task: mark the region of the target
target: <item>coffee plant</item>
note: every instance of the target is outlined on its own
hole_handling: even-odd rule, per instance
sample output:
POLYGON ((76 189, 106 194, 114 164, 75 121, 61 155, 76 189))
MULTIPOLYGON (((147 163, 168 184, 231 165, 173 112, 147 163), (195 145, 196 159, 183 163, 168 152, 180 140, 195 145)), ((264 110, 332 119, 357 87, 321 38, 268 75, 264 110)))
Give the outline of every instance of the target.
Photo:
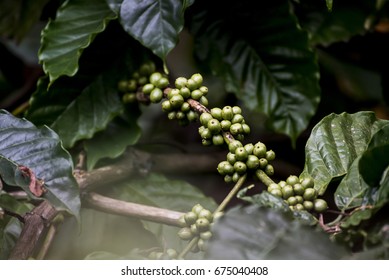
POLYGON ((387 74, 385 70, 389 13, 387 1, 344 1, 288 0, 259 1, 151 0, 43 0, 28 4, 21 0, 0 2, 1 62, 0 139, 0 259, 385 259, 389 257, 389 218, 387 214, 389 195, 389 114, 386 106, 387 74))

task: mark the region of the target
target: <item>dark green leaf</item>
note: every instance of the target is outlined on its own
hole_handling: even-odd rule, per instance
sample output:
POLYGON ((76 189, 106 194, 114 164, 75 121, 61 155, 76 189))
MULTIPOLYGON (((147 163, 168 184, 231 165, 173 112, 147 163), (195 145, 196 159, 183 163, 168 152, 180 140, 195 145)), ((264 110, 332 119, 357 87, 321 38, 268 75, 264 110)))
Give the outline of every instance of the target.
POLYGON ((379 185, 383 173, 389 165, 389 157, 384 155, 389 155, 389 125, 384 127, 375 134, 372 138, 367 149, 363 154, 359 162, 359 170, 365 182, 369 185, 373 187, 379 185))
POLYGON ((353 214, 342 221, 341 226, 343 228, 348 228, 352 226, 354 227, 359 225, 362 221, 368 220, 372 217, 373 213, 373 210, 371 209, 362 209, 352 213, 353 214))
POLYGON ((378 120, 372 112, 361 112, 353 114, 342 113, 341 115, 332 114, 322 119, 313 129, 305 148, 306 157, 304 170, 302 176, 309 175, 315 179, 315 187, 321 196, 324 193, 329 183, 335 178, 342 177, 348 173, 351 166, 358 156, 360 156, 366 149, 372 137, 377 131, 388 123, 388 121, 378 120))
POLYGON ((306 128, 310 119, 316 110, 320 97, 320 91, 318 83, 319 73, 314 53, 309 49, 307 34, 299 28, 295 17, 291 11, 288 1, 245 1, 197 1, 193 6, 194 11, 190 29, 194 34, 196 46, 195 53, 200 61, 209 65, 213 72, 221 76, 224 80, 227 90, 236 93, 239 99, 243 100, 248 109, 266 113, 269 117, 269 123, 274 130, 287 134, 292 138, 293 144, 298 135, 306 128))
POLYGON ((139 112, 130 113, 128 121, 118 118, 111 122, 105 130, 96 134, 91 140, 86 141, 84 145, 87 153, 87 167, 89 170, 93 169, 96 164, 100 159, 107 158, 115 158, 121 155, 129 145, 135 144, 138 140, 141 134, 141 130, 136 121, 139 115, 139 112))
POLYGON ((97 132, 105 129, 109 122, 122 111, 123 107, 121 100, 118 94, 117 95, 116 83, 112 84, 112 77, 108 74, 97 77, 94 82, 84 89, 79 97, 73 100, 51 125, 51 126, 59 135, 65 147, 72 147, 77 140, 90 138, 97 132))
POLYGON ((93 6, 88 0, 74 0, 67 1, 58 9, 56 19, 49 22, 42 34, 42 41, 39 53, 39 58, 43 66, 45 72, 50 78, 50 85, 59 77, 64 75, 73 76, 78 72, 78 61, 84 49, 88 47, 94 39, 96 35, 105 29, 109 21, 116 18, 116 14, 109 8, 105 0, 97 0, 93 2, 93 6))
POLYGON ((39 19, 41 15, 43 9, 49 0, 38 0, 34 1, 22 0, 2 0, 0 3, 0 34, 6 37, 10 37, 14 38, 19 41, 20 41, 24 36, 39 19))
POLYGON ((71 157, 63 148, 57 134, 50 129, 45 127, 38 129, 32 124, 26 120, 17 118, 5 111, 1 109, 0 114, 0 173, 2 178, 8 185, 19 186, 25 191, 31 194, 29 186, 32 179, 31 175, 27 176, 20 168, 20 164, 33 171, 37 179, 43 180, 47 192, 43 194, 43 197, 52 203, 57 209, 66 210, 78 217, 80 206, 79 188, 76 181, 73 176, 73 165, 71 157))
POLYGON ((349 168, 346 175, 340 183, 334 194, 335 202, 339 209, 344 210, 369 204, 373 203, 371 196, 370 187, 365 182, 361 176, 358 170, 358 165, 360 157, 355 159, 355 160, 349 168))
POLYGON ((211 239, 207 256, 208 259, 235 259, 248 260, 271 259, 293 259, 297 260, 308 259, 340 259, 345 253, 343 248, 332 242, 324 232, 318 231, 314 228, 303 224, 298 221, 293 219, 291 215, 271 209, 263 208, 254 205, 243 208, 236 208, 229 211, 217 222, 214 228, 214 238, 211 239))
MULTIPOLYGON (((131 35, 163 60, 164 62, 167 55, 175 46, 178 40, 178 35, 182 30, 184 22, 184 10, 188 5, 188 1, 166 0, 146 0, 142 1, 134 0, 124 0, 120 7, 120 20, 125 30, 131 35)), ((117 1, 108 1, 112 8, 112 4, 117 10, 117 1)))
MULTIPOLYGON (((217 206, 213 199, 204 195, 199 189, 183 181, 170 180, 161 175, 152 174, 146 178, 139 180, 130 182, 115 190, 115 197, 118 197, 123 200, 134 202, 177 211, 186 212, 190 211, 195 204, 199 203, 205 208, 211 211, 215 210, 217 206)), ((146 228, 153 232, 157 237, 161 239, 161 243, 168 248, 173 248, 177 250, 182 250, 186 243, 180 240, 177 235, 178 229, 168 226, 157 224, 150 222, 144 222, 146 228)))
MULTIPOLYGON (((335 42, 346 41, 356 35, 366 33, 365 24, 366 20, 370 14, 375 12, 375 1, 355 0, 347 0, 337 1, 334 9, 330 12, 327 10, 315 0, 306 0, 301 2, 297 5, 297 13, 302 27, 310 33, 310 40, 312 44, 317 44, 328 45, 335 42)), ((333 2, 331 1, 327 1, 327 7, 331 7, 328 2, 333 2)))

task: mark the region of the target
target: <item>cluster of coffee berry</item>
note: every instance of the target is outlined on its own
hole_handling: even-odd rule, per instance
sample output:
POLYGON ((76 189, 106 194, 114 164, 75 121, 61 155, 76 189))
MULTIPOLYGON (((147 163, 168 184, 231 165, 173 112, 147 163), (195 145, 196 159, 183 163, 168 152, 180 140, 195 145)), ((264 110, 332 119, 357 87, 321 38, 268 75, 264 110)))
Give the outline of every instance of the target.
POLYGON ((236 140, 229 143, 229 152, 225 161, 220 162, 217 169, 220 174, 224 176, 224 179, 226 183, 232 182, 236 183, 242 175, 243 175, 247 172, 254 172, 258 169, 262 169, 266 174, 270 176, 274 174, 274 170, 273 166, 269 163, 275 159, 275 154, 272 150, 268 150, 265 144, 261 142, 258 142, 254 145, 251 143, 245 145, 244 147, 240 141, 236 140))
POLYGON ((226 106, 221 109, 217 107, 211 109, 209 113, 205 112, 200 115, 200 121, 201 125, 199 129, 199 133, 202 139, 203 145, 221 145, 224 143, 223 132, 228 132, 232 134, 236 139, 242 141, 244 138, 244 136, 250 133, 250 127, 246 124, 240 107, 236 106, 232 107, 230 106, 226 106))
POLYGON ((138 88, 143 86, 149 83, 150 74, 151 76, 155 72, 156 68, 155 64, 150 61, 149 62, 143 63, 138 70, 133 73, 130 79, 124 80, 119 81, 118 86, 118 90, 123 94, 122 99, 123 103, 128 103, 135 102, 137 99, 136 95, 138 88))
POLYGON ((178 258, 178 253, 175 249, 169 248, 162 252, 163 251, 153 251, 148 255, 148 259, 155 260, 174 260, 178 258))
POLYGON ((300 179, 294 175, 290 175, 286 181, 281 181, 277 184, 275 183, 269 185, 267 190, 272 194, 279 197, 283 198, 292 210, 301 210, 314 211, 320 213, 326 210, 328 206, 325 200, 318 198, 318 194, 314 186, 314 180, 311 178, 304 178, 300 179))
POLYGON ((170 89, 167 93, 167 100, 162 102, 162 110, 168 114, 168 118, 172 120, 177 119, 181 125, 185 125, 198 119, 198 114, 193 110, 188 102, 187 103, 188 99, 192 99, 197 101, 204 106, 208 106, 208 99, 204 96, 206 96, 208 92, 208 88, 202 85, 203 77, 199 74, 194 74, 188 79, 180 77, 175 80, 175 88, 170 89))
POLYGON ((196 245, 191 248, 192 252, 205 251, 207 247, 207 241, 212 237, 211 228, 213 222, 220 214, 215 216, 208 210, 199 204, 196 204, 191 211, 186 213, 179 219, 180 225, 182 227, 178 234, 179 237, 184 240, 190 240, 196 237, 200 237, 196 245))

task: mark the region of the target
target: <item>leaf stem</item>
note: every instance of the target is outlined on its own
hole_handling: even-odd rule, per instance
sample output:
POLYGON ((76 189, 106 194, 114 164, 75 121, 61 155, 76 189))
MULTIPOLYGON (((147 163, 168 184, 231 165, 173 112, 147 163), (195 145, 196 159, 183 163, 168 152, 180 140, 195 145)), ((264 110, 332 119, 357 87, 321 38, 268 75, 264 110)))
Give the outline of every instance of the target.
POLYGON ((197 243, 199 241, 199 237, 197 236, 193 238, 187 245, 184 249, 179 255, 178 257, 179 259, 183 259, 197 243))
POLYGON ((224 199, 220 204, 216 210, 215 209, 214 214, 220 212, 224 210, 227 205, 231 200, 238 192, 244 183, 247 177, 247 174, 244 174, 243 176, 239 178, 239 179, 235 185, 224 199))
POLYGON ((256 175, 259 180, 267 186, 268 186, 275 183, 263 170, 259 169, 256 171, 256 175))

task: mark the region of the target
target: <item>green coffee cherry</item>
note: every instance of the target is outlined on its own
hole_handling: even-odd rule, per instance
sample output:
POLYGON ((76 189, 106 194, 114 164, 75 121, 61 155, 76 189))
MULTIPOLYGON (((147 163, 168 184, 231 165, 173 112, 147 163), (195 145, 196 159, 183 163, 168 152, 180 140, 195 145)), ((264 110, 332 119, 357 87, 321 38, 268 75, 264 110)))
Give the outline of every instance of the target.
POLYGON ((235 184, 240 178, 240 174, 238 172, 234 172, 234 174, 232 176, 232 180, 235 184))
POLYGON ((158 88, 155 88, 151 91, 150 96, 150 101, 153 103, 158 103, 162 100, 163 96, 163 94, 162 90, 158 88))
POLYGON ((312 200, 316 199, 317 195, 317 191, 313 188, 308 188, 304 190, 304 192, 303 196, 304 200, 314 201, 312 200))
POLYGON ((229 183, 233 182, 232 177, 231 175, 225 175, 224 178, 225 183, 229 183))
POLYGON ((188 121, 192 122, 196 121, 198 117, 197 113, 193 111, 189 111, 187 114, 187 117, 188 121))
POLYGON ((247 168, 247 167, 245 163, 240 161, 236 161, 238 162, 235 162, 234 166, 235 172, 239 174, 240 175, 244 174, 245 172, 246 174, 247 168))
POLYGON ((192 91, 197 89, 198 87, 197 88, 197 83, 192 79, 191 78, 187 80, 187 87, 192 91))
POLYGON ((301 211, 305 210, 304 206, 300 203, 296 203, 298 204, 294 205, 294 210, 297 211, 301 211))
POLYGON ((137 98, 135 93, 127 93, 123 95, 122 100, 124 104, 127 104, 132 103, 137 101, 137 98))
POLYGON ((212 140, 206 139, 202 139, 202 145, 204 146, 208 146, 212 145, 212 140))
POLYGON ((270 164, 269 164, 265 167, 264 172, 269 176, 270 176, 274 175, 274 167, 270 164))
POLYGON ((249 143, 244 146, 244 147, 249 155, 250 155, 252 154, 254 149, 254 145, 251 143, 249 143))
POLYGON ((220 122, 216 119, 212 119, 208 121, 207 126, 209 130, 210 130, 212 134, 218 134, 221 130, 220 122))
POLYGON ((203 95, 203 93, 199 90, 193 90, 191 93, 191 98, 195 100, 200 100, 203 95))
POLYGON ((145 94, 150 94, 151 92, 155 87, 153 84, 149 83, 147 84, 145 84, 142 89, 142 92, 145 94))
POLYGON ((259 158, 254 155, 248 155, 247 159, 246 164, 249 169, 255 170, 259 167, 260 163, 259 158))
POLYGON ((240 141, 236 140, 232 141, 231 141, 228 146, 229 147, 229 151, 233 153, 235 152, 236 148, 241 147, 243 147, 242 143, 240 141))
POLYGON ((224 120, 222 118, 222 109, 221 109, 217 107, 211 109, 211 114, 212 116, 220 121, 224 120))
POLYGON ((148 81, 147 77, 143 76, 138 79, 138 84, 141 85, 145 85, 148 81))
POLYGON ((212 235, 212 232, 210 231, 204 231, 206 232, 201 232, 200 234, 200 238, 203 240, 207 240, 211 239, 212 235))
POLYGON ((176 117, 176 112, 174 111, 170 112, 169 112, 167 116, 169 120, 174 120, 176 117))
POLYGON ((208 231, 210 227, 210 223, 208 219, 204 218, 199 218, 198 220, 197 218, 196 224, 195 224, 199 232, 203 232, 208 231))
POLYGON ((314 180, 312 178, 308 177, 309 178, 303 178, 301 181, 301 185, 305 188, 303 189, 309 188, 313 188, 314 186, 314 180))
POLYGON ((297 195, 302 195, 304 194, 304 190, 305 190, 301 184, 299 183, 293 185, 294 193, 297 195))
POLYGON ((184 102, 184 98, 180 95, 176 95, 172 96, 169 100, 173 108, 177 108, 176 109, 181 107, 184 102))
POLYGON ((248 135, 251 131, 250 127, 246 124, 242 124, 243 133, 247 135, 247 133, 248 135))
POLYGON ((235 114, 241 114, 242 112, 241 108, 237 106, 233 106, 235 107, 232 107, 233 114, 237 115, 235 114))
POLYGON ((190 227, 191 232, 193 236, 194 236, 198 235, 200 231, 199 230, 196 224, 192 224, 190 227))
POLYGON ((203 78, 201 74, 197 73, 195 74, 193 74, 190 79, 194 81, 196 85, 196 88, 200 88, 201 87, 203 82, 203 78))
POLYGON ((161 89, 162 89, 166 88, 169 84, 169 80, 165 77, 161 77, 156 83, 155 86, 161 89))
POLYGON ((218 135, 213 135, 212 140, 213 145, 217 146, 225 144, 224 143, 224 139, 222 135, 220 134, 216 134, 218 135))
POLYGON ((182 228, 187 226, 184 216, 183 214, 178 220, 178 223, 181 228, 182 226, 182 228))
POLYGON ((164 100, 166 101, 163 101, 161 105, 162 107, 162 109, 163 111, 168 113, 172 111, 173 109, 171 104, 169 100, 164 100))
POLYGON ((158 81, 162 78, 162 74, 158 72, 154 72, 156 73, 151 74, 149 78, 149 82, 155 86, 159 85, 158 84, 158 81))
POLYGON ((197 244, 199 249, 202 251, 206 251, 208 247, 207 246, 207 242, 205 240, 201 239, 199 239, 197 244))
POLYGON ((219 163, 217 169, 219 173, 219 174, 224 175, 232 175, 235 171, 233 166, 227 161, 223 161, 219 163))
POLYGON ((204 218, 208 220, 210 222, 212 222, 213 218, 212 212, 207 209, 203 209, 199 212, 198 217, 199 218, 204 218))
POLYGON ((244 117, 240 114, 235 114, 231 120, 232 125, 233 124, 238 123, 242 123, 244 121, 244 117))
POLYGON ((304 202, 303 200, 303 205, 305 209, 305 210, 309 211, 313 209, 314 207, 314 205, 312 201, 305 200, 304 202))
POLYGON ((265 145, 262 143, 258 143, 254 145, 254 147, 253 154, 257 156, 259 158, 264 158, 266 155, 267 150, 265 145))
POLYGON ((212 115, 209 113, 205 112, 201 114, 200 117, 200 122, 203 126, 207 126, 209 121, 213 119, 212 115))
POLYGON ((281 181, 277 184, 282 188, 284 187, 288 184, 284 181, 281 181))
POLYGON ((180 95, 180 90, 178 89, 170 89, 172 90, 168 91, 167 96, 168 99, 170 99, 175 95, 180 95))
POLYGON ((236 135, 243 133, 243 129, 242 124, 238 123, 234 123, 236 124, 233 124, 230 126, 230 130, 231 134, 236 135))
POLYGON ((298 202, 296 198, 297 197, 292 196, 288 198, 287 201, 288 205, 293 206, 297 204, 298 202))
POLYGON ((176 114, 176 119, 180 120, 184 120, 186 118, 186 114, 181 111, 177 111, 176 114))
POLYGON ((129 81, 128 79, 127 86, 127 91, 134 92, 137 90, 137 85, 138 87, 136 80, 134 79, 130 79, 129 81))
POLYGON ((287 184, 292 186, 298 183, 299 183, 299 179, 298 177, 294 175, 290 175, 287 179, 286 182, 287 184))
POLYGON ((220 122, 222 130, 225 131, 229 131, 229 130, 231 126, 231 122, 227 120, 223 120, 220 122))
POLYGON ((281 189, 281 188, 278 184, 274 183, 273 183, 269 185, 267 189, 268 193, 269 192, 274 189, 282 190, 281 189))
POLYGON ((274 160, 276 155, 275 156, 275 152, 272 150, 268 150, 270 151, 267 151, 265 156, 268 161, 270 161, 274 160))
POLYGON ((297 203, 298 203, 302 204, 304 201, 303 197, 300 195, 295 195, 295 197, 297 201, 297 203))
POLYGON ((225 106, 222 110, 222 118, 226 120, 232 120, 232 119, 234 115, 233 111, 231 106, 225 106))
POLYGON ((233 164, 237 161, 236 156, 234 153, 230 152, 229 152, 226 157, 228 162, 231 164, 233 164))
POLYGON ((178 233, 178 236, 183 240, 189 240, 193 238, 193 235, 190 228, 189 227, 185 227, 181 229, 180 229, 178 233))
POLYGON ((204 96, 200 96, 202 97, 198 100, 200 104, 201 104, 206 107, 208 106, 208 99, 204 96))
POLYGON ((245 148, 243 147, 238 147, 240 148, 236 148, 235 153, 236 159, 239 161, 244 161, 248 158, 248 154, 245 148))
POLYGON ((198 89, 203 93, 203 96, 206 96, 208 92, 208 88, 206 86, 202 86, 198 89))
POLYGON ((259 158, 259 166, 261 169, 265 169, 268 164, 268 161, 264 158, 259 158))
MULTIPOLYGON (((203 130, 202 131, 200 135, 202 139, 208 139, 206 140, 212 139, 213 135, 211 131, 209 130, 211 129, 206 128, 203 130)), ((212 141, 211 142, 212 144, 212 141)))
POLYGON ((125 92, 129 89, 127 89, 128 82, 125 80, 120 80, 118 83, 118 90, 121 92, 125 92))
POLYGON ((185 99, 187 99, 191 96, 191 92, 189 88, 185 87, 183 87, 178 91, 180 91, 180 95, 185 99))
POLYGON ((287 198, 294 196, 294 194, 293 187, 289 185, 287 185, 281 189, 282 193, 282 197, 285 199, 289 199, 287 198))
POLYGON ((315 199, 313 202, 314 207, 313 207, 316 212, 321 213, 327 210, 328 208, 327 202, 325 200, 321 199, 315 199))
POLYGON ((185 113, 189 112, 191 109, 190 105, 188 104, 190 103, 184 102, 181 106, 180 110, 185 113))
POLYGON ((178 256, 178 254, 176 250, 170 248, 166 250, 166 254, 168 255, 169 259, 176 259, 178 256))
POLYGON ((175 82, 175 87, 178 89, 180 89, 187 86, 187 79, 183 77, 180 77, 176 79, 175 82))
POLYGON ((196 214, 192 212, 188 212, 184 214, 184 219, 187 225, 191 225, 195 223, 197 219, 198 218, 196 214))
POLYGON ((269 191, 272 195, 279 197, 282 197, 283 195, 281 189, 271 189, 273 190, 269 191))
POLYGON ((197 216, 199 215, 200 211, 204 209, 204 207, 202 205, 198 204, 197 204, 193 206, 191 212, 195 213, 197 216))

